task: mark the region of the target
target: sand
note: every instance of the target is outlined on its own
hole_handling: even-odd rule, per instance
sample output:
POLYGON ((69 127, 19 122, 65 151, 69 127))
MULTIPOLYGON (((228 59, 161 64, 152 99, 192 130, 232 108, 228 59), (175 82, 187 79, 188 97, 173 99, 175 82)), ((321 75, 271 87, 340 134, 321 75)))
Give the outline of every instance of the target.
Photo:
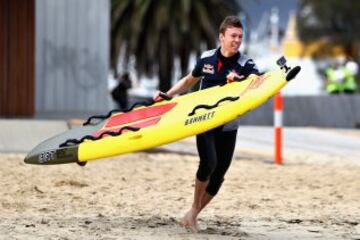
POLYGON ((223 187, 218 195, 199 217, 201 232, 196 234, 190 232, 178 225, 178 221, 191 205, 194 175, 198 162, 197 156, 171 153, 147 153, 143 152, 90 162, 83 168, 75 164, 48 166, 25 165, 22 161, 24 154, 0 154, 0 213, 0 239, 191 239, 360 239, 360 166, 349 164, 339 165, 329 164, 317 164, 316 159, 300 163, 293 162, 279 166, 265 162, 256 158, 242 158, 237 155, 226 177, 223 187))

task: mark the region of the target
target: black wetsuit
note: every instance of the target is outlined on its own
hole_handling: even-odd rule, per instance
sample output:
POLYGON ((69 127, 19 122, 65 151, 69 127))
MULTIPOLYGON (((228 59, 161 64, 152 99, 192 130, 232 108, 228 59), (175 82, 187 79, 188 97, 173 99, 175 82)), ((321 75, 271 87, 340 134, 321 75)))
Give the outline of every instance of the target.
MULTIPOLYGON (((225 125, 216 128, 201 134, 197 135, 197 147, 200 159, 199 167, 196 176, 199 181, 209 181, 206 191, 211 195, 216 195, 219 190, 224 179, 224 176, 231 163, 236 143, 237 127, 236 125, 232 124, 230 128, 225 125)), ((253 61, 242 54, 238 53, 231 57, 227 58, 221 55, 220 48, 218 48, 203 53, 201 57, 197 62, 195 67, 192 72, 193 77, 202 77, 200 89, 204 89, 210 87, 222 84, 226 82, 226 77, 231 70, 241 76, 245 77, 251 74, 257 74, 259 73, 257 68, 253 61)))

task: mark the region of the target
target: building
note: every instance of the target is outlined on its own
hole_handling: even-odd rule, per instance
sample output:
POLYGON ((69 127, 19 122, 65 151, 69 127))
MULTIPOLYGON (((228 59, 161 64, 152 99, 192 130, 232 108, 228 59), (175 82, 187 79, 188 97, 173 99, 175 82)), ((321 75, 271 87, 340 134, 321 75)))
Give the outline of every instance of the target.
POLYGON ((38 115, 56 115, 68 113, 79 113, 102 112, 107 110, 109 103, 107 85, 107 80, 109 65, 109 54, 110 2, 101 0, 62 0, 58 1, 38 0, 0 0, 0 66, 0 117, 16 117, 23 116, 30 117, 38 115))

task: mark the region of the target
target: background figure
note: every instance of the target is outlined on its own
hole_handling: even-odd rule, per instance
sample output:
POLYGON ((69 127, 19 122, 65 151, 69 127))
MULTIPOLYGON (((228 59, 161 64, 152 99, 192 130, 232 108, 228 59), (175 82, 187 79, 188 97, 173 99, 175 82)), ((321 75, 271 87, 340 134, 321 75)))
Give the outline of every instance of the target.
POLYGON ((358 73, 358 64, 354 61, 352 59, 348 59, 347 63, 339 59, 337 62, 332 64, 325 70, 325 74, 327 78, 327 84, 326 89, 328 93, 333 94, 345 93, 348 94, 356 93, 358 88, 357 84, 356 77, 358 73))
POLYGON ((344 92, 347 93, 354 93, 356 92, 358 88, 357 84, 356 77, 358 73, 358 65, 354 60, 350 59, 348 59, 348 60, 344 66, 343 69, 345 77, 344 86, 344 92))
POLYGON ((326 69, 325 74, 327 78, 327 84, 326 89, 328 93, 333 94, 338 94, 343 92, 344 79, 345 77, 341 64, 342 63, 337 62, 333 64, 332 64, 326 69))
POLYGON ((118 108, 122 110, 124 110, 128 108, 128 88, 129 90, 132 86, 132 83, 128 72, 124 73, 124 74, 117 78, 118 83, 116 87, 111 91, 111 94, 113 99, 116 103, 118 108))

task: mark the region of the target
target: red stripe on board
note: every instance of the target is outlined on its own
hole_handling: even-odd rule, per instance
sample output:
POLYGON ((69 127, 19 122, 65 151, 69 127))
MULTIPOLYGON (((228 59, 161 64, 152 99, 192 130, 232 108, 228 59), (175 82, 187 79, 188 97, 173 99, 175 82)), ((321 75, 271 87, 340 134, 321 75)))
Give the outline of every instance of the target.
MULTIPOLYGON (((160 121, 161 117, 160 116, 158 117, 147 120, 135 124, 129 125, 125 125, 128 126, 136 128, 143 128, 148 127, 154 125, 155 125, 160 121)), ((121 126, 121 127, 113 129, 103 129, 92 134, 92 136, 96 137, 100 136, 103 132, 118 132, 123 126, 121 126)), ((125 130, 122 132, 126 132, 130 130, 125 130)))
POLYGON ((119 126, 117 125, 121 125, 138 121, 157 116, 162 115, 167 112, 171 110, 177 103, 168 103, 170 104, 166 104, 157 106, 153 106, 147 107, 129 112, 116 115, 110 118, 105 127, 105 128, 119 126))
POLYGON ((160 121, 161 117, 160 116, 155 118, 154 118, 144 121, 131 125, 131 127, 140 128, 142 128, 150 126, 155 125, 160 121))

